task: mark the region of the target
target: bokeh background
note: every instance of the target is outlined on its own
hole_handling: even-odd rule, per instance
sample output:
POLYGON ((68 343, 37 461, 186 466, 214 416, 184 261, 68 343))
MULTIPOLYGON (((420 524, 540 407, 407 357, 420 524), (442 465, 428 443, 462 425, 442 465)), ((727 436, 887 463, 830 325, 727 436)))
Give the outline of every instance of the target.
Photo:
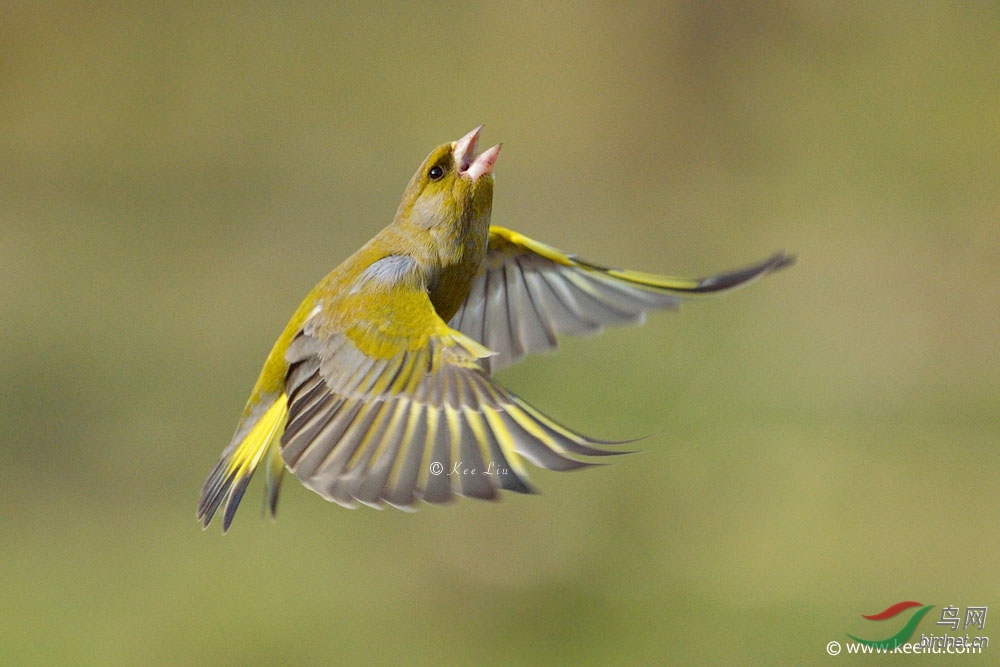
POLYGON ((450 3, 124 4, 7 3, 0 12, 0 492, 1 663, 15 665, 488 664, 799 663, 825 662, 828 641, 891 636, 903 622, 861 619, 903 599, 937 605, 917 631, 941 635, 939 607, 998 605, 1000 242, 1000 11, 995 3, 450 3), (646 270, 698 275, 735 268, 787 247, 800 263, 745 290, 651 317, 643 328, 608 331, 502 372, 502 382, 553 416, 599 438, 643 436, 642 453, 572 475, 533 470, 543 495, 406 512, 341 509, 288 482, 276 524, 259 519, 257 480, 228 536, 193 520, 200 484, 229 439, 264 356, 298 302, 318 279, 389 221, 406 181, 428 151, 482 123, 484 146, 502 140, 493 220, 589 259, 646 270))

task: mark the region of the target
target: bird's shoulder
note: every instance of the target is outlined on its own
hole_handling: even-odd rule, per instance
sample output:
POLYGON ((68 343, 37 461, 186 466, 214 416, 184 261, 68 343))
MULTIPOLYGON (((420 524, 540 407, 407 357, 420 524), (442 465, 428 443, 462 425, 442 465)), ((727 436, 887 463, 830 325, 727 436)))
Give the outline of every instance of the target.
POLYGON ((417 349, 427 344, 428 339, 443 332, 448 327, 435 312, 426 290, 426 273, 421 262, 410 254, 370 242, 331 272, 314 288, 299 311, 304 311, 299 330, 320 341, 331 341, 347 337, 359 351, 377 358, 387 358, 406 350, 417 349))

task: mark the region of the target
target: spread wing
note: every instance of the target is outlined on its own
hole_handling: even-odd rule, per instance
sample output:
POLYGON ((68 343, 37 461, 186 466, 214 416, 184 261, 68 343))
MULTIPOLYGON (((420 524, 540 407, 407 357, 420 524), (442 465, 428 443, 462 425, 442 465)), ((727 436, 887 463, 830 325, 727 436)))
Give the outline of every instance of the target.
POLYGON ((522 459, 548 469, 566 470, 591 464, 579 458, 617 453, 594 448, 599 443, 567 429, 532 408, 493 381, 482 363, 491 351, 445 324, 436 314, 425 289, 407 284, 405 258, 393 257, 376 262, 334 310, 352 313, 343 326, 329 320, 323 310, 306 322, 285 353, 289 366, 285 386, 288 403, 287 425, 281 440, 281 456, 290 470, 307 486, 328 499, 349 507, 358 503, 411 507, 417 500, 441 504, 459 495, 495 500, 500 489, 531 493, 522 459))
POLYGON ((528 353, 557 347, 557 335, 597 333, 606 325, 642 322, 646 310, 676 309, 687 296, 724 291, 744 285, 794 262, 794 258, 780 252, 760 263, 738 270, 698 279, 673 277, 601 267, 501 227, 491 225, 488 252, 483 271, 475 279, 468 297, 449 323, 451 327, 467 335, 498 354, 487 360, 490 371, 509 365, 528 353))

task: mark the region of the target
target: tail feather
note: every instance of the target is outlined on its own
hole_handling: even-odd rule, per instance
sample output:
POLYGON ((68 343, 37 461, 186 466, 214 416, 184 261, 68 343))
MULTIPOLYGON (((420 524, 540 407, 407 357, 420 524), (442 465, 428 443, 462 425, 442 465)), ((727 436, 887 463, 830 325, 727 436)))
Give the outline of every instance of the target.
POLYGON ((285 465, 280 453, 280 447, 269 447, 268 458, 265 470, 265 490, 263 511, 268 514, 273 518, 276 516, 277 506, 283 477, 285 470, 285 465))
POLYGON ((276 509, 282 470, 276 470, 275 459, 281 466, 281 459, 277 452, 277 446, 287 418, 287 399, 283 393, 270 399, 260 398, 242 419, 232 440, 207 478, 202 489, 202 497, 197 510, 197 518, 206 529, 219 508, 223 507, 223 533, 228 530, 245 491, 254 473, 266 454, 270 451, 267 467, 266 496, 267 505, 273 516, 276 509))

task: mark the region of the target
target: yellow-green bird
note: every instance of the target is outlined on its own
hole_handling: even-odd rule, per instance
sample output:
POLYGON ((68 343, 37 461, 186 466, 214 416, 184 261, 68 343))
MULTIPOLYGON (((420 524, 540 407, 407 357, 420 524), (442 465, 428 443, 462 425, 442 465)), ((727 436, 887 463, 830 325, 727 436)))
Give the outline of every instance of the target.
POLYGON ((490 374, 532 352, 556 347, 558 335, 598 332, 604 325, 641 322, 646 310, 675 309, 683 297, 733 289, 793 263, 783 251, 754 266, 697 280, 601 267, 490 223, 494 180, 492 173, 501 145, 476 153, 481 127, 432 151, 409 181, 393 221, 321 281, 301 303, 270 352, 233 437, 204 484, 196 518, 206 527, 223 506, 223 531, 228 529, 252 475, 262 463, 266 470, 265 504, 273 516, 285 467, 322 497, 343 505, 414 507, 418 502, 447 503, 457 495, 496 500, 501 489, 530 494, 524 460, 553 471, 589 466, 588 458, 621 453, 597 447, 611 443, 590 439, 548 418, 497 383, 490 374))

